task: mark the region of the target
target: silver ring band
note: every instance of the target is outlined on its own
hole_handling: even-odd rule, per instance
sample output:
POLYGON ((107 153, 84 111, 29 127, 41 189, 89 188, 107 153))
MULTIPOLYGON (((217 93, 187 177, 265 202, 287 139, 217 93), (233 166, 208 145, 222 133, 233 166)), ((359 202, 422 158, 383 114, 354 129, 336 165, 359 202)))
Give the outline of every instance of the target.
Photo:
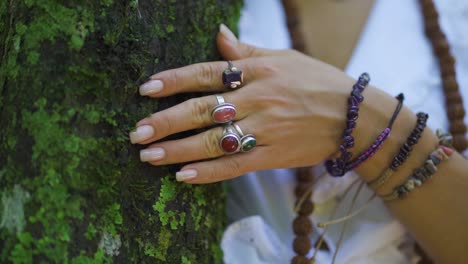
POLYGON ((227 123, 231 121, 235 118, 237 111, 234 105, 229 103, 226 103, 224 97, 221 95, 216 95, 216 99, 218 104, 214 107, 213 108, 211 112, 211 120, 215 123, 222 124, 227 123))
POLYGON ((249 134, 245 135, 239 125, 238 125, 234 123, 232 125, 240 136, 240 151, 244 152, 248 152, 252 150, 257 144, 257 142, 256 138, 253 134, 249 134))

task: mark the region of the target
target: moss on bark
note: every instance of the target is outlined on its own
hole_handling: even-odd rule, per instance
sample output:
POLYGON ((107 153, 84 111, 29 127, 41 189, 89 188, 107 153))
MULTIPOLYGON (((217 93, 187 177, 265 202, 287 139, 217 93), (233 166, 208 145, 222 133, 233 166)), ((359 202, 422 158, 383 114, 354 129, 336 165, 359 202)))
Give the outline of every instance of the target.
MULTIPOLYGON (((136 121, 147 115, 185 100, 194 95, 182 95, 159 100, 145 98, 138 96, 138 87, 151 73, 196 62, 219 59, 214 40, 219 23, 226 23, 234 29, 240 14, 241 0, 202 0, 198 1, 164 0, 100 1, 4 0, 0 4, 0 263, 219 263, 222 255, 219 246, 219 238, 224 226, 223 190, 221 185, 192 186, 176 183, 173 174, 178 166, 154 167, 138 161, 139 146, 130 146, 127 136, 136 121)), ((188 136, 187 132, 176 137, 188 136)))

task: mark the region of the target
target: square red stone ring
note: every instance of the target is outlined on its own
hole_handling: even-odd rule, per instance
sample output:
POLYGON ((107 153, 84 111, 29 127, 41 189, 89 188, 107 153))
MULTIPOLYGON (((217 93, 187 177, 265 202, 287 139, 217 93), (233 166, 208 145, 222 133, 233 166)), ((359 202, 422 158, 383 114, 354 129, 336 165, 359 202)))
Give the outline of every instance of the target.
POLYGON ((230 122, 231 121, 235 118, 236 114, 236 109, 234 105, 229 103, 226 103, 223 96, 221 95, 216 95, 216 99, 218 104, 214 107, 213 108, 211 112, 211 118, 213 122, 221 124, 230 122))

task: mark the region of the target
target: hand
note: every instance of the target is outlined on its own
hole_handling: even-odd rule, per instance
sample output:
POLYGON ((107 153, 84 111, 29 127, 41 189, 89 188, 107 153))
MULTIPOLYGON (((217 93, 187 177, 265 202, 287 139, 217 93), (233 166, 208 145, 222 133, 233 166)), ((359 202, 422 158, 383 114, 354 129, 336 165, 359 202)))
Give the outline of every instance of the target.
MULTIPOLYGON (((226 102, 234 104, 237 110, 235 121, 246 134, 255 134, 258 144, 251 152, 224 156, 219 144, 222 133, 222 126, 212 128, 202 133, 184 139, 155 143, 141 151, 141 160, 155 165, 159 165, 197 161, 184 167, 177 174, 177 180, 189 183, 208 183, 229 179, 256 170, 309 166, 319 163, 337 151, 341 135, 345 125, 347 98, 355 81, 336 68, 292 50, 268 50, 256 48, 239 42, 232 33, 223 24, 217 37, 218 47, 223 57, 230 61, 244 73, 244 82, 241 88, 234 90, 224 89, 221 78, 222 73, 229 65, 225 62, 215 62, 201 63, 161 72, 152 76, 150 80, 139 88, 142 95, 158 98, 186 92, 222 92, 226 102)), ((136 131, 129 134, 132 143, 148 144, 172 134, 184 131, 213 125, 210 116, 211 109, 217 104, 216 97, 211 95, 192 99, 170 108, 159 112, 138 122, 136 131)))

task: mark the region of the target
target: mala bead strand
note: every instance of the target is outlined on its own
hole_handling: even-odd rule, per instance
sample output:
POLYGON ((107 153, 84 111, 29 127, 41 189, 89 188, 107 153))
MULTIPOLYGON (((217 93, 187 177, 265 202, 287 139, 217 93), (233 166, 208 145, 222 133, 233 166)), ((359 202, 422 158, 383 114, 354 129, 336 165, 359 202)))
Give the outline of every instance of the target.
MULTIPOLYGON (((293 242, 293 250, 298 254, 291 259, 291 264, 309 264, 313 263, 313 260, 307 258, 306 255, 310 250, 312 246, 310 239, 310 236, 313 230, 313 225, 310 216, 313 211, 313 204, 311 200, 312 190, 314 179, 314 175, 311 170, 311 168, 298 168, 296 172, 297 185, 295 189, 296 203, 299 207, 297 211, 298 214, 292 224, 293 231, 296 236, 293 242)), ((296 0, 282 0, 287 20, 287 25, 293 48, 301 52, 305 52, 305 43, 303 35, 300 29, 300 20, 298 16, 296 0)))
POLYGON ((292 48, 296 50, 305 53, 305 43, 303 35, 300 29, 300 20, 298 16, 298 9, 296 1, 290 0, 282 0, 283 5, 286 16, 286 20, 288 29, 292 44, 292 48))
POLYGON ((450 46, 444 33, 443 33, 438 20, 439 16, 434 3, 432 0, 420 0, 420 5, 423 13, 425 29, 426 34, 432 45, 434 54, 435 54, 438 60, 442 81, 446 104, 446 111, 450 124, 450 131, 453 135, 453 146, 457 151, 462 152, 468 147, 468 141, 465 135, 467 131, 467 128, 463 121, 466 113, 465 112, 463 104, 463 100, 459 92, 459 86, 456 77, 455 60, 450 50, 450 46))
POLYGON ((296 236, 293 242, 293 251, 297 254, 291 261, 292 264, 309 264, 312 262, 306 256, 312 246, 310 239, 310 236, 313 230, 313 225, 310 219, 310 215, 312 214, 314 207, 311 200, 313 183, 314 181, 314 174, 312 173, 310 168, 298 168, 296 172, 297 185, 295 192, 296 195, 297 215, 292 224, 293 231, 296 236))

